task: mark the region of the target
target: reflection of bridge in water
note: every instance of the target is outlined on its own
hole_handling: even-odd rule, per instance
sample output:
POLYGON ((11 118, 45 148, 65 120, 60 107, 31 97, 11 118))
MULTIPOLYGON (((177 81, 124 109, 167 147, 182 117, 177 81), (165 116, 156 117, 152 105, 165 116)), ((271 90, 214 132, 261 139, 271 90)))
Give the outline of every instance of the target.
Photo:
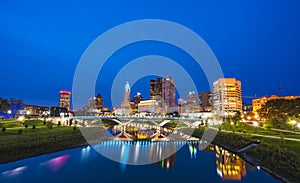
POLYGON ((137 139, 160 140, 162 141, 174 139, 181 140, 199 140, 192 137, 190 132, 189 134, 181 132, 181 129, 186 128, 195 128, 202 124, 205 119, 201 118, 195 118, 173 117, 149 116, 72 116, 67 118, 76 120, 78 126, 83 127, 91 127, 95 126, 95 123, 99 125, 99 121, 106 120, 110 120, 120 125, 120 133, 114 136, 114 140, 133 140, 137 139), (170 129, 164 128, 164 126, 175 121, 180 122, 180 124, 170 129))
POLYGON ((159 141, 161 142, 153 141, 123 141, 110 140, 104 141, 99 143, 92 146, 96 151, 100 153, 104 156, 112 160, 125 164, 137 165, 157 163, 159 162, 167 168, 171 168, 175 165, 176 157, 176 152, 183 147, 187 147, 190 154, 191 158, 196 158, 197 151, 200 151, 200 146, 208 142, 202 141, 159 141))

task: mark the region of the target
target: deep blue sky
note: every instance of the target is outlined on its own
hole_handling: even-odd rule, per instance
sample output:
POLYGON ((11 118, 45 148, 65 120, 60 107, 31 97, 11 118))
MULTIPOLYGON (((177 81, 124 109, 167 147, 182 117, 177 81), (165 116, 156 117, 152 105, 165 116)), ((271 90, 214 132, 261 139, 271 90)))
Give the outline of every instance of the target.
MULTIPOLYGON (((293 95, 300 94, 299 70, 300 52, 300 1, 266 0, 199 1, 158 1, 154 0, 144 1, 90 1, 29 1, 13 0, 13 1, 0 1, 0 54, 1 70, 0 75, 1 79, 0 96, 7 98, 13 97, 23 98, 26 103, 52 106, 58 104, 58 89, 71 89, 74 73, 77 64, 83 52, 92 41, 107 30, 122 23, 139 19, 163 19, 173 21, 188 27, 200 35, 211 48, 221 64, 225 77, 235 77, 242 81, 243 95, 265 95, 278 94, 278 86, 282 85, 284 95, 293 95)), ((139 56, 150 54, 157 54, 172 58, 181 57, 186 63, 190 59, 182 53, 178 52, 169 45, 146 42, 128 46, 114 54, 108 63, 107 68, 111 66, 118 67, 118 63, 139 56)), ((109 81, 99 79, 95 91, 103 93, 105 105, 109 105, 105 100, 111 94, 106 90, 110 85, 109 81)), ((133 87, 133 91, 141 91, 146 98, 149 96, 147 80, 143 79, 133 87)), ((200 72, 197 86, 199 91, 209 90, 209 86, 200 72)), ((114 70, 107 70, 106 73, 113 76, 114 70)), ((189 72, 194 73, 191 65, 189 72)))

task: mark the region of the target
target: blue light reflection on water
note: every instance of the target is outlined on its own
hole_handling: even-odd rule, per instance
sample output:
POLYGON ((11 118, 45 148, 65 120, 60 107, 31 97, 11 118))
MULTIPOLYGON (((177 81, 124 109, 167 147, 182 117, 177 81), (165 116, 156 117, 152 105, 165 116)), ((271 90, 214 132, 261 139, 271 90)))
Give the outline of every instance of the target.
MULTIPOLYGON (((199 143, 190 143, 185 145, 175 154, 163 160, 163 161, 148 165, 142 165, 136 166, 124 164, 130 155, 127 146, 120 142, 114 142, 108 141, 106 145, 111 148, 122 150, 120 159, 123 164, 112 161, 98 154, 94 149, 89 146, 72 149, 50 154, 26 159, 19 161, 6 164, 0 164, 0 182, 10 183, 11 182, 100 182, 104 181, 117 182, 165 182, 169 181, 176 182, 185 182, 189 181, 198 182, 237 182, 236 179, 240 179, 243 182, 280 182, 265 173, 265 172, 252 167, 243 163, 239 159, 233 160, 236 156, 230 153, 226 154, 224 150, 216 146, 212 146, 211 151, 200 151, 199 143), (242 170, 237 175, 233 175, 234 170, 230 170, 231 175, 222 175, 227 164, 242 170), (222 169, 218 168, 219 164, 225 165, 222 169)), ((148 148, 149 144, 142 142, 138 142, 138 146, 134 156, 137 156, 148 148)))

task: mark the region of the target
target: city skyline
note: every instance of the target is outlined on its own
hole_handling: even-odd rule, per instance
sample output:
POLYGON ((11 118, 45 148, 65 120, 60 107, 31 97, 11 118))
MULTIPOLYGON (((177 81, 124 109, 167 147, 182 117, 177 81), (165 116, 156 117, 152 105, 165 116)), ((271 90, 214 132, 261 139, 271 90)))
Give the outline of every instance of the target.
MULTIPOLYGON (((2 26, 0 37, 1 41, 1 50, 0 59, 7 69, 1 71, 2 84, 1 88, 5 88, 0 94, 3 98, 23 98, 26 103, 31 104, 51 106, 57 105, 57 92, 61 89, 71 90, 76 65, 87 46, 99 35, 111 28, 125 22, 145 18, 156 18, 170 20, 181 24, 193 30, 205 40, 217 57, 223 70, 225 77, 236 77, 244 83, 243 89, 245 96, 270 96, 274 94, 279 95, 278 87, 282 86, 284 95, 298 95, 300 91, 297 70, 300 57, 297 51, 300 41, 300 31, 299 18, 297 10, 300 6, 299 2, 279 2, 268 1, 262 2, 254 1, 241 3, 237 2, 226 2, 214 3, 204 2, 184 3, 158 2, 154 1, 146 6, 138 2, 131 6, 121 1, 89 4, 64 2, 61 6, 57 6, 58 2, 49 3, 46 5, 28 1, 18 3, 4 2, 0 12, 2 18, 0 22, 2 26), (116 3, 124 5, 117 10, 113 9, 116 3), (120 17, 116 14, 124 14, 124 17, 120 17), (71 3, 71 8, 65 11, 71 3), (100 7, 97 11, 93 7, 100 7), (150 8, 154 11, 145 11, 150 8)), ((189 56, 169 45, 150 41, 145 43, 138 43, 122 48, 109 59, 106 68, 101 76, 106 76, 107 80, 99 80, 96 85, 96 93, 100 93, 108 100, 104 101, 104 105, 109 106, 106 102, 110 99, 109 84, 119 69, 131 60, 139 56, 154 54, 163 55, 171 58, 182 64, 196 80, 198 92, 210 90, 204 74, 194 70, 189 56)), ((138 87, 140 92, 148 99, 147 87, 142 80, 131 87, 134 94, 138 87)))

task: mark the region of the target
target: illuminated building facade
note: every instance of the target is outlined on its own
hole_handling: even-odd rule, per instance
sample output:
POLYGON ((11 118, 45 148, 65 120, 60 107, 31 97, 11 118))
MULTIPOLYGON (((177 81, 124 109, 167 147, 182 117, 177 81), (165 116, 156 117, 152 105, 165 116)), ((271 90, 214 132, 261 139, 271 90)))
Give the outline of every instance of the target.
POLYGON ((95 99, 96 104, 96 108, 99 110, 102 110, 103 108, 103 96, 102 98, 101 94, 98 94, 95 99))
POLYGON ((137 93, 133 98, 132 102, 131 103, 132 107, 131 108, 132 113, 134 114, 138 113, 138 105, 141 101, 145 100, 144 99, 141 94, 142 93, 137 93))
POLYGON ((264 97, 256 99, 253 99, 252 102, 253 112, 257 112, 258 110, 262 108, 263 104, 264 106, 266 102, 272 100, 280 99, 289 100, 293 100, 299 98, 300 98, 300 96, 279 96, 273 95, 269 97, 264 97))
POLYGON ((140 101, 140 103, 138 103, 138 112, 140 113, 144 113, 155 114, 159 113, 159 108, 158 104, 156 100, 143 100, 145 101, 140 101))
POLYGON ((176 104, 176 92, 175 83, 174 79, 170 76, 168 76, 163 80, 162 91, 162 97, 163 103, 165 107, 174 107, 176 104))
POLYGON ((44 112, 49 112, 49 108, 47 107, 43 107, 35 105, 27 105, 25 106, 26 110, 26 114, 29 115, 35 115, 40 116, 44 114, 46 113, 44 112))
POLYGON ((199 112, 199 109, 197 96, 196 96, 194 91, 190 92, 189 91, 187 98, 187 105, 189 109, 189 112, 195 113, 193 112, 199 112))
POLYGON ((163 78, 158 78, 155 80, 150 80, 150 99, 152 100, 154 100, 158 97, 156 96, 160 96, 161 99, 162 95, 162 90, 163 82, 163 78))
POLYGON ((221 116, 224 116, 233 115, 237 112, 242 112, 242 98, 241 83, 240 81, 235 79, 236 78, 219 78, 218 80, 213 83, 213 90, 214 88, 213 95, 213 108, 216 113, 221 116))
POLYGON ((66 110, 70 110, 70 99, 71 93, 70 91, 62 90, 59 92, 60 94, 59 107, 66 108, 68 109, 66 110))
POLYGON ((152 100, 156 100, 158 104, 159 107, 162 108, 162 109, 165 114, 166 110, 167 112, 169 107, 173 107, 176 106, 176 92, 175 83, 174 79, 170 76, 168 76, 164 78, 158 78, 155 80, 150 80, 150 99, 152 100))
POLYGON ((124 90, 124 98, 122 104, 121 103, 121 108, 130 109, 130 87, 129 82, 126 82, 124 90))

